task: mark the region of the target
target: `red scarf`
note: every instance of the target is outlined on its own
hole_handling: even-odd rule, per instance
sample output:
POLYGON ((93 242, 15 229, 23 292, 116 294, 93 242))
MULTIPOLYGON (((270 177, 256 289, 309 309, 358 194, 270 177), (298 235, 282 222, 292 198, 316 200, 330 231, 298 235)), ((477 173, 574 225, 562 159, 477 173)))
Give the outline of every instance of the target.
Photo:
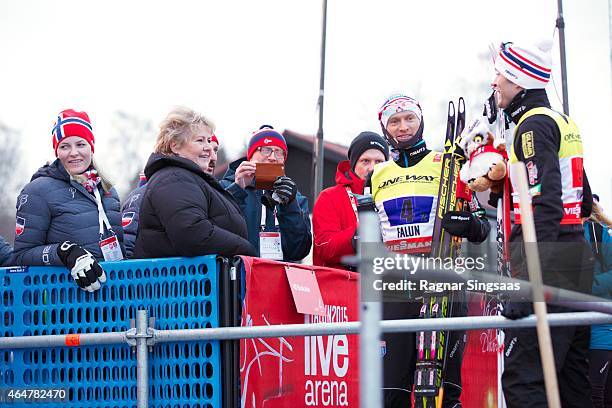
POLYGON ((86 178, 86 180, 81 182, 81 183, 87 190, 89 192, 93 194, 94 190, 101 181, 101 179, 98 175, 96 170, 94 169, 90 169, 81 174, 86 178))

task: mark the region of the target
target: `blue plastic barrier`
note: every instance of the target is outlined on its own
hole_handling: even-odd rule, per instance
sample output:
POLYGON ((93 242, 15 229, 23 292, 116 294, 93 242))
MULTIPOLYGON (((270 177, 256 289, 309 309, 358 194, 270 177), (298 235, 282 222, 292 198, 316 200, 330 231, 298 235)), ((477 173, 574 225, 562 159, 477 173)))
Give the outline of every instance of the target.
MULTIPOLYGON (((0 268, 0 336, 8 337, 52 334, 93 333, 128 330, 137 309, 147 308, 150 317, 155 317, 155 329, 177 329, 219 327, 218 292, 218 272, 215 256, 192 258, 173 258, 102 263, 107 275, 107 282, 100 290, 92 294, 78 288, 64 267, 0 268)), ((67 400, 60 403, 10 404, 14 407, 23 406, 74 408, 105 407, 119 408, 136 407, 136 356, 126 344, 60 348, 0 350, 0 387, 62 389, 67 391, 67 400)), ((149 355, 149 406, 163 408, 200 408, 221 406, 221 383, 219 342, 159 343, 149 355)))

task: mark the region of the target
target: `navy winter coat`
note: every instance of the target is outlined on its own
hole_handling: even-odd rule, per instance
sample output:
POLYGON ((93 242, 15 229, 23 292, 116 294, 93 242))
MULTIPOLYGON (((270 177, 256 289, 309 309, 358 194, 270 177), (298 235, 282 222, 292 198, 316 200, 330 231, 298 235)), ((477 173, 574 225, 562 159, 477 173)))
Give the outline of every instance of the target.
MULTIPOLYGON (((286 205, 276 205, 277 215, 281 236, 281 243, 284 257, 283 261, 299 261, 306 257, 310 251, 312 243, 312 237, 309 213, 308 199, 298 192, 294 201, 286 205)), ((264 192, 249 185, 245 190, 235 183, 235 172, 241 162, 247 159, 243 158, 230 164, 223 178, 221 183, 234 197, 240 206, 245 216, 247 223, 249 240, 256 249, 259 256, 259 234, 261 227, 261 215, 262 208, 261 197, 264 192)), ((266 207, 266 227, 274 227, 273 212, 266 207)))
POLYGON ((191 160, 153 153, 150 157, 145 168, 145 174, 148 180, 140 209, 139 228, 133 258, 150 258, 180 256, 195 256, 211 254, 217 254, 225 256, 244 255, 252 256, 256 253, 247 239, 247 227, 240 209, 234 200, 213 177, 205 173, 191 160))
POLYGON ((139 224, 139 214, 141 205, 146 189, 147 183, 130 192, 122 207, 122 224, 124 232, 124 245, 126 258, 132 258, 138 232, 139 224))
MULTIPOLYGON (((23 266, 48 265, 63 265, 57 254, 57 246, 67 240, 75 243, 87 250, 99 260, 104 260, 99 244, 99 226, 97 205, 94 197, 79 183, 71 178, 58 159, 51 164, 43 166, 33 176, 30 183, 24 187, 17 199, 16 232, 12 264, 23 266)), ((123 241, 123 231, 121 224, 120 204, 118 195, 114 187, 110 192, 106 192, 99 186, 103 206, 110 223, 121 245, 123 241)))

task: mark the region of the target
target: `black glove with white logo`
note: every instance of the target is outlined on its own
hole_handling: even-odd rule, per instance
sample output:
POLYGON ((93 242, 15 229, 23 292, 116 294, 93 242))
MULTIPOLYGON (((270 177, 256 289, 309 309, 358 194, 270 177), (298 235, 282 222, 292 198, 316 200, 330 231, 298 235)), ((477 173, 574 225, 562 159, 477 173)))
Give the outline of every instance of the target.
POLYGON ((91 292, 100 289, 102 283, 106 283, 106 276, 104 271, 92 254, 78 245, 69 241, 65 241, 57 247, 57 253, 61 261, 70 272, 72 277, 78 286, 82 289, 91 292))
POLYGON ((273 185, 272 197, 277 203, 284 205, 288 204, 294 200, 296 196, 297 192, 297 187, 295 183, 291 178, 284 176, 279 176, 273 185))
POLYGON ((444 216, 442 220, 442 228, 452 235, 467 239, 471 241, 476 241, 480 237, 481 223, 478 219, 477 215, 468 211, 449 211, 444 216))
POLYGON ((506 301, 501 314, 505 317, 509 319, 514 320, 526 317, 533 314, 533 307, 531 302, 527 301, 506 301))

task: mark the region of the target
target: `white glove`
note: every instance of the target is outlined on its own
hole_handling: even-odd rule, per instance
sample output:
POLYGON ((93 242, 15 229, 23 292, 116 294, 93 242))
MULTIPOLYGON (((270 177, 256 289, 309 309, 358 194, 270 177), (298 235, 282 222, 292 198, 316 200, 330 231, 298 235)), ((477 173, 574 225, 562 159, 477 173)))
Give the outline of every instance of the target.
POLYGON ((106 283, 106 276, 104 271, 98 262, 91 253, 78 245, 69 241, 66 241, 58 246, 57 251, 59 257, 62 262, 70 272, 72 277, 77 285, 82 289, 91 292, 100 289, 102 283, 106 283))

